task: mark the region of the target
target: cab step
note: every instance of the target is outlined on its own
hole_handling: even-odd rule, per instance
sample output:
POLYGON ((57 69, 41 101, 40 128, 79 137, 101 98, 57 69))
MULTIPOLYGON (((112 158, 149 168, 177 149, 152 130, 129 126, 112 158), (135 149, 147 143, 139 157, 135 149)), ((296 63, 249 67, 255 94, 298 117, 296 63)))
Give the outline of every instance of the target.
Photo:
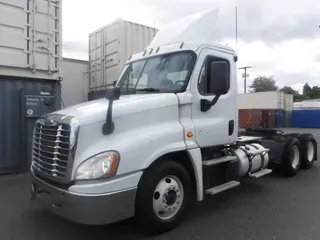
POLYGON ((231 162, 232 161, 237 160, 237 156, 227 156, 223 157, 210 160, 203 161, 203 166, 210 166, 219 164, 227 162, 231 162))
POLYGON ((265 169, 263 170, 262 170, 253 174, 249 174, 249 178, 256 179, 260 178, 273 172, 272 171, 271 169, 265 169))
POLYGON ((208 194, 211 195, 215 195, 219 193, 238 186, 240 185, 240 182, 236 181, 231 181, 229 182, 228 182, 224 184, 214 187, 205 191, 207 195, 208 194))

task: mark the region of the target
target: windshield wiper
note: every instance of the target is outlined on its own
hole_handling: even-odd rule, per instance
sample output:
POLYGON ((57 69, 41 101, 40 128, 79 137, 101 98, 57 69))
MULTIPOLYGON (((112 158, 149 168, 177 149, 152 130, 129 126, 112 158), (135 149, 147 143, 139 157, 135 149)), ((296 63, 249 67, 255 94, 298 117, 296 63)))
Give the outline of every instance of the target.
POLYGON ((142 89, 136 89, 136 91, 153 92, 160 92, 160 90, 159 89, 151 88, 144 88, 142 89))

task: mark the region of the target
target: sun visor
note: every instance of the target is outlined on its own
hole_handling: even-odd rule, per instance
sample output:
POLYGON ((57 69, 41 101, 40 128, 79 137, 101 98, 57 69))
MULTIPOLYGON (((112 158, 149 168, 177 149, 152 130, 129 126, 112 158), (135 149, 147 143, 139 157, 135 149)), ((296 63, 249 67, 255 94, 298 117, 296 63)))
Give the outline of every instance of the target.
POLYGON ((218 18, 219 13, 219 9, 213 9, 193 15, 187 17, 179 20, 168 25, 162 29, 160 29, 148 48, 150 48, 169 44, 178 42, 195 41, 208 41, 213 40, 214 31, 213 30, 218 18))

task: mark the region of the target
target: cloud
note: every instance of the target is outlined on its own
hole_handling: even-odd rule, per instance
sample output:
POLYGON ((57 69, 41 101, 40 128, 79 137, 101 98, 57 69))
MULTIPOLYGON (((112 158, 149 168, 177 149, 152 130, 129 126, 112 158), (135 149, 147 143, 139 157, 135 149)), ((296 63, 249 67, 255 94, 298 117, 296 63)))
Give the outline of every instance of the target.
POLYGON ((320 62, 320 55, 316 56, 313 58, 314 63, 315 62, 320 62))
POLYGON ((241 39, 248 42, 259 40, 269 44, 273 44, 279 42, 291 39, 295 39, 320 37, 320 31, 318 27, 319 19, 320 5, 317 0, 309 0, 307 5, 305 1, 299 0, 294 1, 292 0, 270 0, 266 1, 258 0, 202 0, 198 1, 188 0, 178 0, 174 1, 164 0, 160 1, 156 0, 136 0, 137 5, 146 7, 157 10, 152 12, 153 17, 159 22, 160 26, 169 22, 206 9, 216 7, 220 9, 220 16, 218 21, 210 31, 214 31, 218 39, 235 37, 235 6, 238 5, 238 32, 241 39))
MULTIPOLYGON (((266 1, 260 0, 177 0, 173 1, 165 0, 120 0, 116 1, 96 0, 65 0, 63 4, 63 25, 64 55, 88 59, 88 34, 120 17, 131 21, 161 28, 170 22, 207 9, 217 7, 221 10, 218 21, 212 24, 212 28, 207 30, 213 32, 219 42, 227 44, 235 49, 235 6, 238 5, 238 33, 239 37, 238 48, 239 61, 238 66, 252 65, 253 67, 250 71, 251 76, 248 81, 248 86, 256 75, 273 75, 279 86, 289 85, 299 89, 306 81, 313 85, 320 85, 320 55, 318 50, 320 45, 320 38, 319 19, 320 5, 317 0, 270 0, 266 1)), ((239 87, 243 88, 240 70, 238 76, 239 87)))

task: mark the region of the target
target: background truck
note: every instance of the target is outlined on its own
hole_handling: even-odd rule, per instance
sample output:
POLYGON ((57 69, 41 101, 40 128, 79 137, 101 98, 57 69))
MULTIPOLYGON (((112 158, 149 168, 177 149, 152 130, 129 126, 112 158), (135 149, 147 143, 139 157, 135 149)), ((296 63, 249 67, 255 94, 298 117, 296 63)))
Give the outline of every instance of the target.
POLYGON ((178 225, 188 213, 195 201, 202 201, 206 195, 214 195, 232 188, 239 186, 242 178, 256 179, 264 176, 279 168, 288 176, 294 176, 301 167, 311 168, 317 156, 317 143, 311 134, 292 134, 288 135, 272 130, 249 129, 238 132, 238 121, 236 63, 238 58, 235 52, 229 47, 209 41, 207 35, 218 12, 214 10, 185 19, 182 27, 177 24, 158 33, 154 40, 145 51, 132 56, 124 67, 115 87, 107 91, 106 98, 74 106, 44 116, 37 121, 34 128, 32 172, 32 196, 53 212, 65 218, 78 223, 95 225, 106 224, 136 216, 147 231, 160 232, 168 231, 178 225))

